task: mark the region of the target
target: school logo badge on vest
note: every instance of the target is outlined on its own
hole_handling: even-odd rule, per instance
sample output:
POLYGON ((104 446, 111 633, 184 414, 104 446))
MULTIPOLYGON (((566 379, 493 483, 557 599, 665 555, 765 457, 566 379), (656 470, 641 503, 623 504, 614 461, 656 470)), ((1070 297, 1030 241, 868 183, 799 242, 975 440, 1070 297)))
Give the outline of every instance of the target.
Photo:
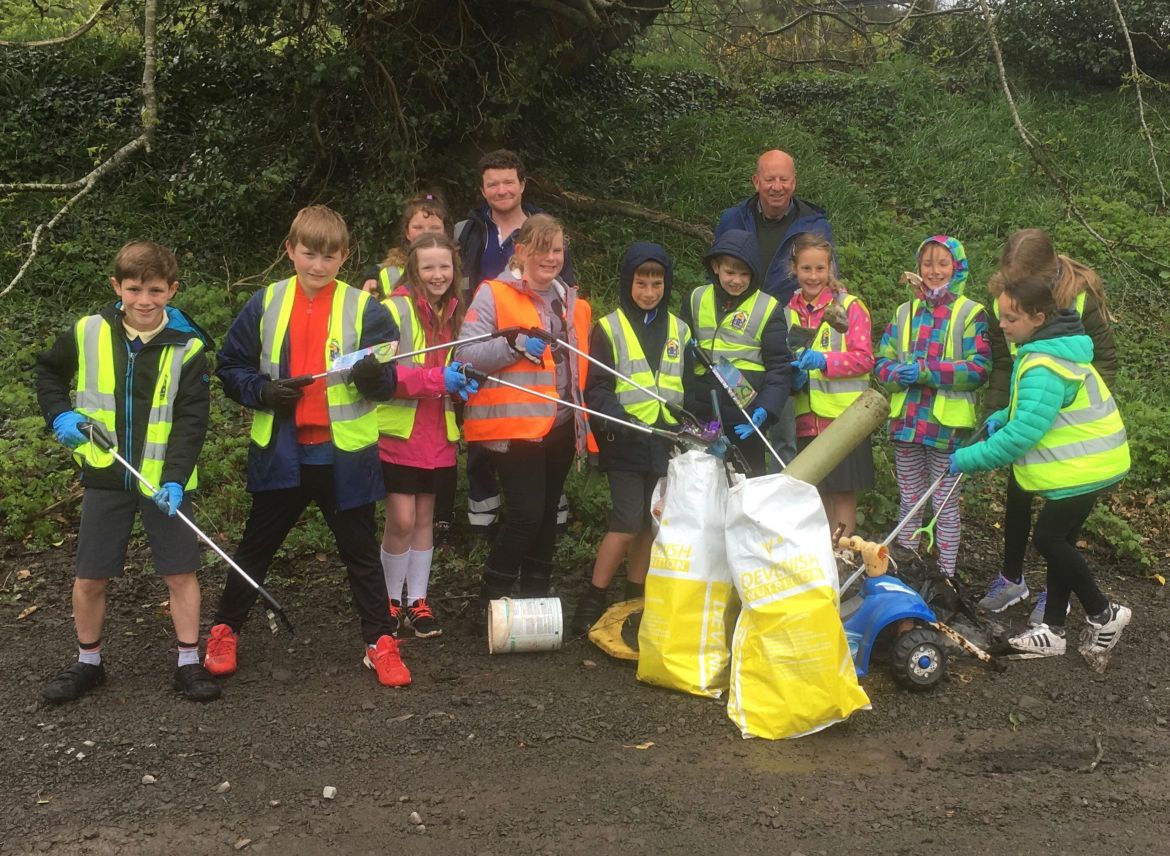
POLYGON ((680 353, 680 344, 677 338, 670 338, 666 344, 666 353, 668 357, 673 360, 678 358, 680 353))
POLYGON ((748 319, 747 313, 738 310, 732 318, 730 325, 734 330, 742 332, 746 327, 748 319))
POLYGON ((830 330, 826 328, 822 333, 820 340, 820 348, 825 349, 829 348, 830 338, 830 330))
POLYGON ((330 339, 328 344, 329 364, 332 366, 341 355, 341 348, 336 339, 330 339))

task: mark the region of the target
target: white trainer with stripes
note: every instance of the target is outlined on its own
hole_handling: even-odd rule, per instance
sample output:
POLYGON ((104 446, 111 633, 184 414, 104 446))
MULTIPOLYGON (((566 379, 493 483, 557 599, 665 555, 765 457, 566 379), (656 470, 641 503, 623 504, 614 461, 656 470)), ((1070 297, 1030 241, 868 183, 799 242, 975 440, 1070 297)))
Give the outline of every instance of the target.
POLYGON ((1043 623, 1007 640, 1009 645, 1015 653, 1008 656, 1012 659, 1031 659, 1064 655, 1068 646, 1065 637, 1056 633, 1047 625, 1043 623))
POLYGON ((1104 622, 1099 624, 1090 618, 1082 635, 1079 651, 1092 668, 1098 671, 1103 671, 1108 662, 1110 653, 1117 644, 1124 629, 1128 624, 1132 616, 1132 612, 1128 607, 1111 602, 1109 606, 1108 617, 1104 622))

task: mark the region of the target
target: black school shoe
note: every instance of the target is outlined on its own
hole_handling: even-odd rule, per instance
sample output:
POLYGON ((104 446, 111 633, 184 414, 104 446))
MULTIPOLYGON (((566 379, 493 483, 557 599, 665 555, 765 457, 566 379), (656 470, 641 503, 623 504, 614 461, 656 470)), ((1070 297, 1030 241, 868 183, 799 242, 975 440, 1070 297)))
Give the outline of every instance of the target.
POLYGON ((182 693, 185 698, 191 701, 202 702, 207 702, 219 699, 221 695, 221 688, 209 672, 199 662, 178 667, 175 672, 173 680, 174 688, 182 693))
POLYGON ((595 587, 591 583, 587 583, 584 590, 578 600, 575 612, 570 624, 570 632, 575 636, 585 636, 592 625, 600 619, 607 609, 607 591, 595 587))
POLYGON ((42 690, 42 696, 46 701, 56 704, 77 700, 91 689, 105 682, 106 674, 103 664, 94 665, 75 661, 50 681, 42 690))

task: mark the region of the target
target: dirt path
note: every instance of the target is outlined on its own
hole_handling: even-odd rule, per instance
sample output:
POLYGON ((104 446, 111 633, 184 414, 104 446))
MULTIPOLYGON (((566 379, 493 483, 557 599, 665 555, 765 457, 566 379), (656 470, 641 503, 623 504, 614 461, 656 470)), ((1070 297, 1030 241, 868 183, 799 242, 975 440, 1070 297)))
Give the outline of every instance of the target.
MULTIPOLYGON (((185 703, 170 693, 170 622, 158 605, 164 590, 148 577, 131 577, 115 585, 106 650, 110 682, 77 705, 54 708, 39 703, 40 686, 70 657, 69 566, 65 549, 51 555, 6 558, 29 570, 37 613, 15 620, 29 599, 3 609, 0 786, 0 853, 207 854, 231 852, 385 854, 675 853, 850 854, 1166 853, 1167 845, 1170 684, 1165 590, 1135 579, 1106 575, 1101 584, 1133 606, 1136 615, 1107 675, 1092 675, 1075 654, 1056 661, 1017 663, 1000 676, 959 660, 948 683, 925 697, 903 693, 880 671, 864 681, 875 708, 824 733, 789 743, 741 740, 720 704, 638 685, 632 671, 579 640, 556 654, 493 659, 454 622, 441 640, 407 640, 402 647, 415 679, 409 690, 385 690, 364 670, 339 571, 315 587, 281 591, 299 634, 274 636, 254 617, 241 643, 241 673, 226 682, 224 700, 204 707, 185 703), (417 811, 426 831, 410 822, 417 811)), ((209 568, 205 578, 214 589, 219 570, 209 568)))

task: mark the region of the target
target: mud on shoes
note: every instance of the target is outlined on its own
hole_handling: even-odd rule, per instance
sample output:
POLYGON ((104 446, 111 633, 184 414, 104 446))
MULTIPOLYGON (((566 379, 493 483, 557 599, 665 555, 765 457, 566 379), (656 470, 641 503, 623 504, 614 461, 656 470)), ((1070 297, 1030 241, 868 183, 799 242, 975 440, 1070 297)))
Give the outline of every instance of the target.
POLYGON ((94 665, 75 661, 51 680, 42 690, 42 697, 48 702, 59 704, 76 700, 83 696, 91 689, 105 682, 106 674, 103 664, 94 665))
POLYGON ((1009 656, 1013 659, 1032 659, 1065 655, 1067 647, 1066 637, 1043 623, 1007 640, 1014 653, 1009 656))
POLYGON ((1088 625, 1083 632, 1078 650, 1094 671, 1103 672, 1107 665, 1111 651, 1117 644, 1124 629, 1131 620, 1132 612, 1128 607, 1111 602, 1103 615, 1088 619, 1088 625))

